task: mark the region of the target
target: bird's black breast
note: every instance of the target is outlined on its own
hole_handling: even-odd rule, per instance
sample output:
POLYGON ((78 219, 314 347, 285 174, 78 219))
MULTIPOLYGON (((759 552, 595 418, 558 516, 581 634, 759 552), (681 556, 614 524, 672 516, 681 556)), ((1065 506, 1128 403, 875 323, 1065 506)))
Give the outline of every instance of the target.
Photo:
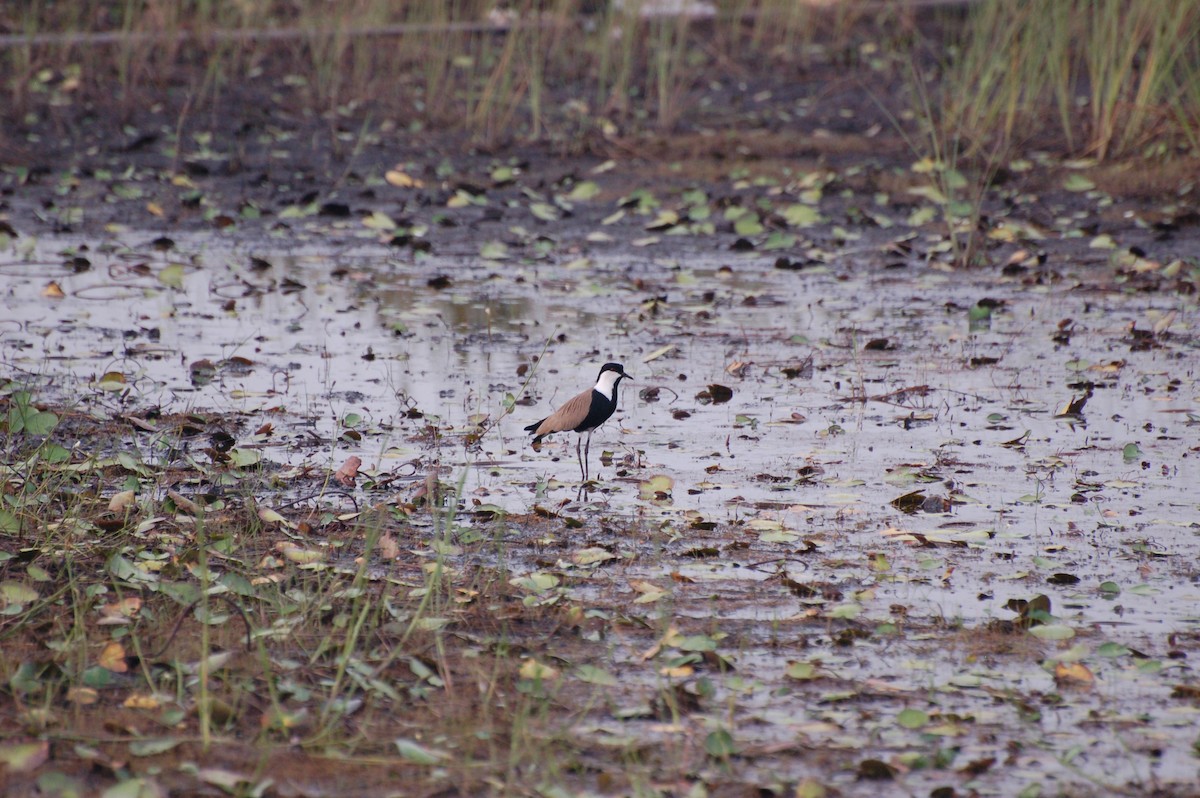
POLYGON ((573 431, 580 433, 591 431, 601 425, 610 418, 614 411, 617 403, 616 398, 616 388, 614 387, 613 396, 611 400, 598 390, 593 389, 591 397, 591 407, 586 417, 573 431))

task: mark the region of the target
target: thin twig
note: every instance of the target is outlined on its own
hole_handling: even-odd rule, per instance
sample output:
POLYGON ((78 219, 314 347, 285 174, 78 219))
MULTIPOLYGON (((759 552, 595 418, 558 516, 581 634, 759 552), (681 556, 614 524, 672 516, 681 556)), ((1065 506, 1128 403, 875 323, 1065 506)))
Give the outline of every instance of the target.
MULTIPOLYGON (((185 608, 178 617, 165 643, 156 651, 142 658, 147 659, 157 659, 169 648, 180 629, 184 620, 190 612, 200 605, 203 599, 198 599, 185 608)), ((246 631, 246 647, 248 651, 252 649, 252 628, 249 620, 243 608, 228 596, 223 594, 218 594, 214 597, 223 600, 237 612, 243 620, 246 631)))

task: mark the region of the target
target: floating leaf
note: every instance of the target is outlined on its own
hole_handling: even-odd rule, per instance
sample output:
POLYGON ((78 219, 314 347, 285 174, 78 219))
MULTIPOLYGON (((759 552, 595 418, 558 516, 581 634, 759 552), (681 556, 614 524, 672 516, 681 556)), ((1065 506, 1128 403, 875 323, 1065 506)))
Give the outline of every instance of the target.
POLYGON ((1099 646, 1096 650, 1096 654, 1103 657, 1112 658, 1130 655, 1132 653, 1130 649, 1122 644, 1112 642, 1108 642, 1099 646))
POLYGON ((708 734, 705 739, 705 750, 711 757, 726 758, 732 756, 736 751, 732 734, 726 729, 718 729, 708 734))
POLYGON ((162 269, 157 275, 160 282, 169 288, 181 289, 183 286, 185 270, 183 264, 170 264, 162 269))
POLYGON ((801 537, 799 533, 786 530, 777 530, 775 531, 762 533, 759 537, 760 541, 767 543, 777 543, 788 544, 793 543, 801 537))
POLYGON ((148 777, 138 777, 124 780, 108 788, 98 795, 102 798, 165 798, 167 792, 155 781, 148 777))
POLYGON ((615 686, 619 684, 617 677, 607 671, 592 665, 585 664, 578 667, 574 672, 575 677, 582 681, 593 684, 604 686, 615 686))
POLYGON ((415 764, 429 766, 441 764, 449 758, 449 754, 443 751, 423 746, 412 740, 404 738, 398 738, 394 743, 401 757, 406 760, 415 764))
POLYGON ((560 672, 554 667, 534 659, 528 659, 523 662, 518 671, 521 678, 538 681, 548 681, 555 680, 560 677, 560 672))
POLYGON ((1028 630, 1030 634, 1040 639, 1047 640, 1067 640, 1075 637, 1075 631, 1071 628, 1067 626, 1059 624, 1034 626, 1028 630))
POLYGON ((780 213, 790 226, 800 228, 807 228, 824 221, 820 213, 815 207, 805 204, 793 204, 781 209, 780 213))
POLYGON ((736 233, 741 236, 750 236, 757 235, 764 232, 764 228, 756 214, 746 214, 737 219, 734 224, 734 228, 736 233))
POLYGON ((596 564, 614 559, 616 555, 606 549, 599 547, 589 547, 576 552, 571 556, 571 560, 574 564, 583 566, 596 564))
POLYGON ((183 742, 180 738, 151 738, 132 741, 129 746, 129 751, 132 756, 142 757, 147 756, 153 756, 164 753, 173 749, 183 742))
POLYGON ((1063 184, 1063 188, 1068 191, 1075 192, 1085 192, 1093 190, 1095 186, 1094 182, 1077 173, 1073 173, 1067 177, 1063 184))
POLYGON ((810 662, 791 662, 785 671, 785 676, 792 679, 801 680, 811 680, 818 677, 818 669, 816 665, 810 662))
POLYGON ((49 740, 41 740, 40 741, 24 742, 6 741, 0 744, 0 761, 4 766, 4 772, 13 773, 29 772, 37 769, 48 759, 49 749, 49 740))
POLYGON ((230 449, 227 454, 229 460, 232 465, 238 468, 246 468, 255 466, 261 463, 263 456, 262 451, 255 449, 248 449, 239 447, 230 449))
POLYGON ((369 229, 380 231, 391 231, 397 228, 396 222, 388 215, 380 211, 376 211, 362 219, 362 224, 369 229))
POLYGON ((714 651, 718 648, 716 641, 705 635, 694 635, 687 636, 673 642, 676 647, 684 651, 697 651, 701 652, 710 651, 714 651))
POLYGON ((797 238, 793 235, 776 231, 769 234, 766 240, 760 248, 762 251, 768 251, 790 249, 796 246, 797 238))
POLYGON ((510 580, 510 584, 536 593, 541 593, 556 587, 559 583, 559 579, 554 575, 543 572, 537 572, 523 577, 518 577, 510 580))
POLYGON ((655 475, 639 483, 639 497, 643 500, 662 500, 670 497, 671 492, 674 487, 674 480, 668 475, 655 475))
POLYGON ((833 608, 827 613, 830 618, 844 619, 851 620, 856 618, 862 613, 862 606, 856 603, 846 603, 833 608))
POLYGON ((600 192, 600 188, 596 182, 588 180, 577 183, 566 196, 567 201, 578 202, 590 200, 596 197, 600 192))
POLYGON ((22 582, 8 580, 0 583, 0 598, 6 606, 11 605, 25 605, 36 601, 39 597, 38 591, 22 582))
POLYGON ((502 242, 493 241, 483 244, 480 249, 480 256, 485 259, 490 260, 506 260, 509 256, 508 247, 502 242))

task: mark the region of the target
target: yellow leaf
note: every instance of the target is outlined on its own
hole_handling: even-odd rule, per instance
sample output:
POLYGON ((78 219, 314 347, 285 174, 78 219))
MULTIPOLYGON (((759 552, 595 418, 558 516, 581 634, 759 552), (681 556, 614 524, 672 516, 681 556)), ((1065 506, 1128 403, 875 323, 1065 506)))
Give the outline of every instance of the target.
POLYGON ((85 687, 73 687, 68 689, 67 694, 67 699, 73 703, 81 705, 88 705, 95 704, 98 700, 98 691, 93 688, 85 687))
POLYGON ((0 772, 9 773, 17 773, 32 772, 48 760, 49 746, 49 740, 30 742, 18 742, 6 741, 0 744, 0 772))
POLYGON ((162 207, 157 202, 148 202, 145 209, 152 215, 160 218, 165 215, 162 207))
POLYGON ((1063 681, 1089 685, 1094 682, 1094 677, 1090 670, 1083 664, 1076 662, 1072 663, 1058 662, 1055 667, 1055 677, 1056 681, 1063 682, 1063 681))
POLYGON ((123 373, 115 371, 110 371, 102 375, 96 383, 96 387, 100 390, 112 392, 121 390, 127 383, 127 378, 123 373))
POLYGON ((389 170, 385 175, 386 182, 394 186, 404 188, 424 188, 424 183, 420 179, 414 178, 403 171, 395 170, 389 170))
POLYGON ((134 504, 136 493, 132 490, 126 490, 113 495, 110 499, 108 507, 111 512, 117 513, 121 513, 127 508, 134 504))
POLYGON ((535 680, 548 681, 557 679, 560 674, 558 670, 552 666, 545 664, 533 659, 529 659, 522 664, 519 670, 520 678, 535 680))
POLYGON ((161 705, 158 699, 152 695, 146 695, 136 693, 129 695, 122 705, 127 708, 149 710, 158 709, 161 705))
POLYGON ((304 549, 298 547, 292 546, 283 549, 283 554, 286 559, 292 562, 303 565, 310 564, 322 561, 324 557, 323 552, 304 549))
POLYGON ((125 660, 126 654, 124 647, 120 643, 114 642, 109 642, 101 653, 98 660, 98 664, 102 667, 116 673, 124 673, 128 671, 128 666, 125 660))
POLYGON ((65 297, 65 293, 59 284, 55 281, 50 281, 41 292, 44 297, 57 299, 65 297))
POLYGON ((690 666, 685 665, 674 667, 664 667, 659 670, 660 674, 671 678, 688 678, 694 674, 694 669, 690 666))
POLYGON ((129 597, 112 603, 104 605, 101 609, 102 618, 99 623, 103 625, 125 624, 130 622, 130 618, 138 613, 142 605, 142 599, 137 597, 129 597))
POLYGON ((291 526, 286 518, 276 511, 272 509, 259 506, 257 514, 261 521, 268 524, 280 524, 286 526, 291 526))

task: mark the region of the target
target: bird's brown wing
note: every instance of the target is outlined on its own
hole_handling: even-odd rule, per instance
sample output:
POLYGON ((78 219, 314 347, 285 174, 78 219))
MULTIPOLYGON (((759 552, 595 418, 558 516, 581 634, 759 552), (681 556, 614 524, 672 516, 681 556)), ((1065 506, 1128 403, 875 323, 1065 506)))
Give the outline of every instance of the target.
POLYGON ((591 408, 592 396, 592 389, 588 389, 570 399, 544 420, 540 424, 533 432, 535 436, 540 437, 556 432, 572 430, 583 422, 587 417, 591 408))

